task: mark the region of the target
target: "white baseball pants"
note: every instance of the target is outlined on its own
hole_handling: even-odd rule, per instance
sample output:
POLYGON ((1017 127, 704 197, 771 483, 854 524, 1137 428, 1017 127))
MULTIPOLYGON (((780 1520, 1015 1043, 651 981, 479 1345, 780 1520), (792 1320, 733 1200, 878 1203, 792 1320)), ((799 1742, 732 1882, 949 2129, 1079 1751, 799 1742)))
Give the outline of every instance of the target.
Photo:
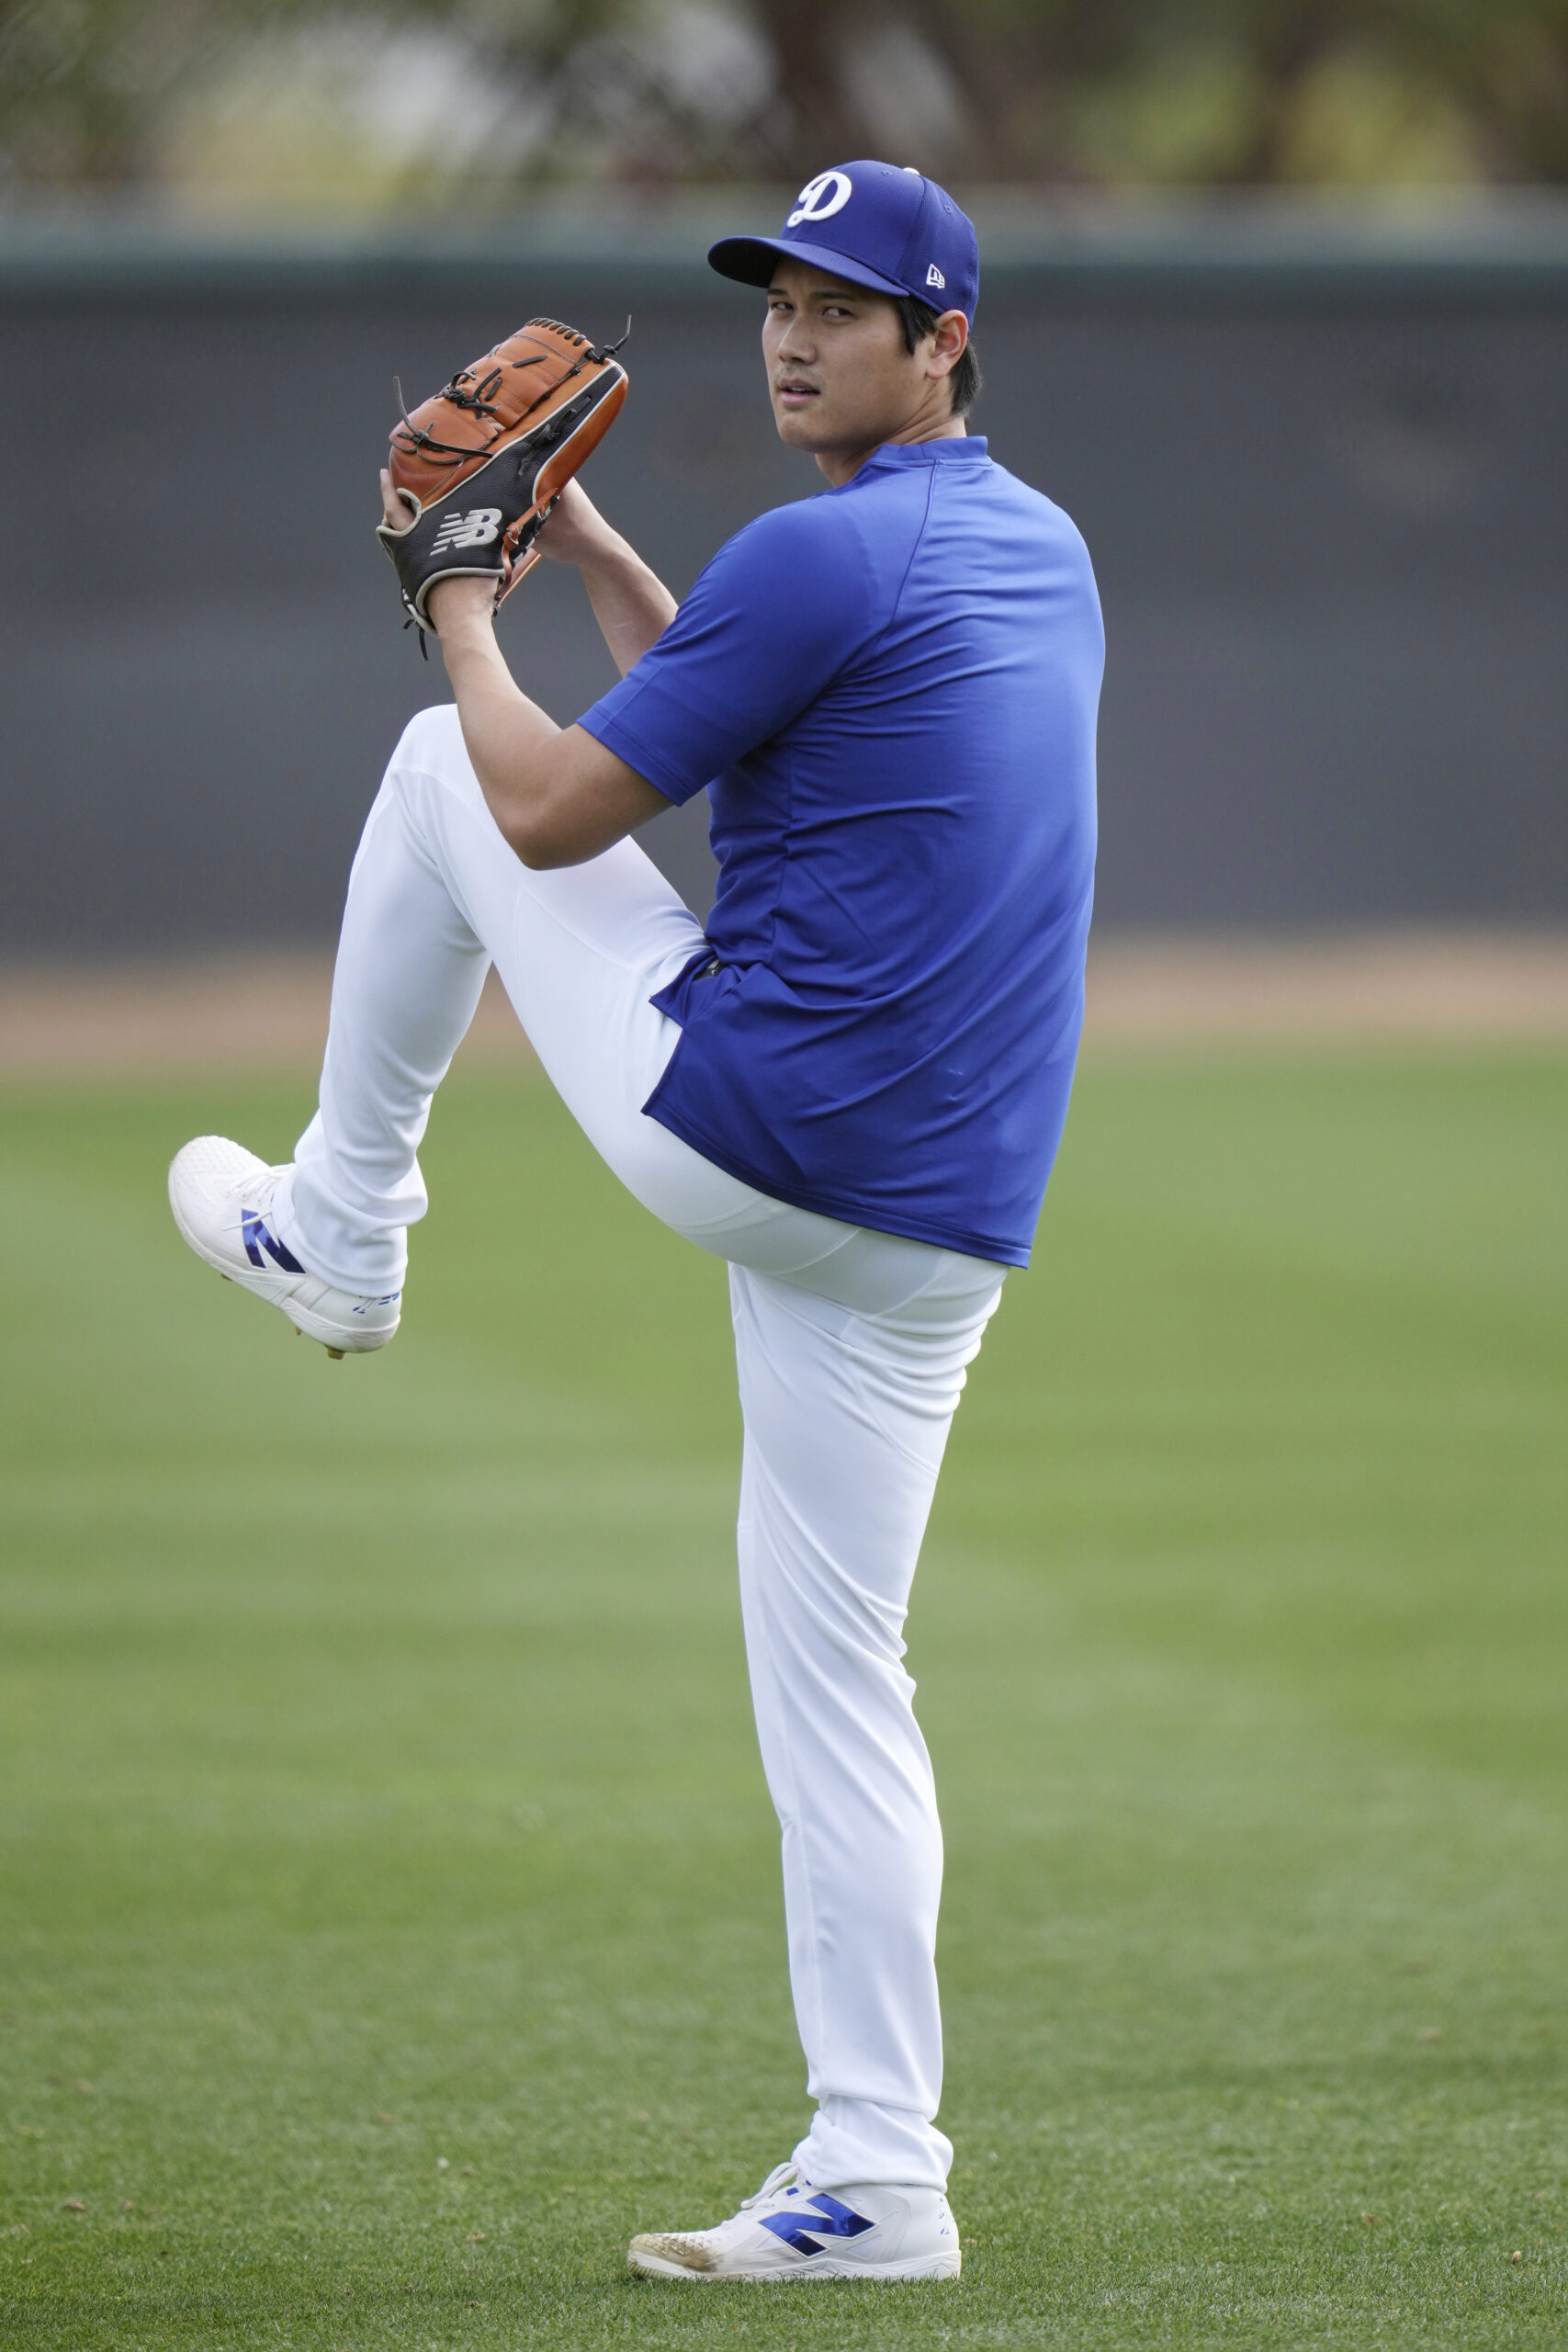
POLYGON ((944 2185, 952 2147, 934 2125, 942 2075, 934 1958, 942 1849, 930 1761, 915 1719, 900 1634, 952 1415, 1004 1279, 999 1266, 789 1207, 739 1182, 641 1112, 681 1034, 648 1000, 704 946, 702 929, 637 846, 626 840, 584 865, 540 874, 524 867, 494 826, 451 706, 423 712, 405 731, 369 816, 352 874, 333 983, 320 1108, 274 1201, 278 1234, 311 1271, 351 1291, 381 1294, 403 1280, 407 1228, 428 1205, 417 1158, 434 1093, 469 1023, 491 961, 547 1073, 595 1148, 634 1195, 671 1227, 728 1261, 744 1434, 739 1545, 744 1625, 762 1760, 781 1825, 792 1994, 818 2113, 795 2156, 814 2184, 944 2185))

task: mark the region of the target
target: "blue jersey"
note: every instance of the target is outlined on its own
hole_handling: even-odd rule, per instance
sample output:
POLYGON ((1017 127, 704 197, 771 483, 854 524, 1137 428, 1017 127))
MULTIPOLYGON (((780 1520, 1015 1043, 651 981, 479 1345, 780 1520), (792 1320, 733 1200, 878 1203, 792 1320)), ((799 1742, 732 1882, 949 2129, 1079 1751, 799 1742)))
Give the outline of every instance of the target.
POLYGON ((717 552, 661 639, 581 724, 675 804, 707 787, 719 883, 703 954, 653 1001, 682 1024, 682 1037, 645 1110, 705 1157, 771 1196, 843 1220, 1008 1264, 1024 1265, 1065 1119, 1081 1020, 1095 842, 1094 735, 1104 644, 1093 575, 1080 535, 1058 508, 990 461, 984 438, 883 446, 845 486, 762 515, 717 552))

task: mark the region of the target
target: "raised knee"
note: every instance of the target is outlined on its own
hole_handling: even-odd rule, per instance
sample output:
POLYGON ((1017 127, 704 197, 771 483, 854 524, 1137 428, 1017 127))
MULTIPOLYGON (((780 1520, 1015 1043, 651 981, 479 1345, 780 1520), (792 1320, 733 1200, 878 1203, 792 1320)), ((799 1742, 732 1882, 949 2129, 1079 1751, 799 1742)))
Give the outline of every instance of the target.
POLYGON ((456 772, 467 775, 470 767, 455 702, 429 707, 416 714, 406 725, 389 764, 390 772, 434 775, 445 778, 456 772))

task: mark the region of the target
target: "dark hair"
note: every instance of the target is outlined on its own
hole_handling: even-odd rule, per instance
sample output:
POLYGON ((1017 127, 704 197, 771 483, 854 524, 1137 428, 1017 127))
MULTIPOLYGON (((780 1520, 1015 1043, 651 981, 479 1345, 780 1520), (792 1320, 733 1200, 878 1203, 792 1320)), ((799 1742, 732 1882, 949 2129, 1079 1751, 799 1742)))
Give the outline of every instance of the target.
MULTIPOLYGON (((982 378, 973 345, 967 344, 948 378, 952 390, 952 414, 964 417, 972 410, 982 388, 982 378)), ((892 298, 901 322, 907 350, 913 355, 919 344, 932 333, 941 314, 924 300, 908 295, 892 298)))

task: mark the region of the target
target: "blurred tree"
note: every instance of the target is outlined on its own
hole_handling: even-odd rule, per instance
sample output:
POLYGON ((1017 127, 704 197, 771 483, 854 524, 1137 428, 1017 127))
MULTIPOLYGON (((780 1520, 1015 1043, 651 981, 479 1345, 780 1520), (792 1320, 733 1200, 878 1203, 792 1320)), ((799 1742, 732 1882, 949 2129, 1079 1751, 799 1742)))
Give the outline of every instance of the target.
POLYGON ((24 180, 114 183, 136 176, 144 163, 144 147, 166 95, 189 62, 190 48, 212 37, 214 12, 196 0, 151 11, 136 9, 132 0, 0 0, 0 129, 8 176, 24 180))
MULTIPOLYGON (((905 0, 904 17, 940 56, 964 97, 964 171, 996 179, 1185 180, 1237 184, 1387 177, 1559 180, 1568 176, 1568 0, 905 0), (1402 129, 1380 174, 1359 151, 1396 123, 1402 129)), ((829 43, 845 40, 844 0, 806 0, 829 43)), ((765 16, 797 17, 803 0, 761 0, 765 16)))
POLYGON ((506 0, 467 6, 446 0, 346 0, 326 8, 317 0, 0 0, 0 174, 13 184, 120 185, 158 178, 169 129, 194 96, 251 69, 265 79, 265 56, 295 53, 308 74, 310 35, 352 29, 367 62, 388 34, 413 22, 449 24, 477 51, 522 49, 544 74, 559 68, 581 41, 619 12, 618 0, 506 0))
POLYGON ((639 182, 804 177, 831 157, 881 151, 963 179, 1121 186, 1568 180, 1568 0, 0 0, 0 172, 15 186, 209 180, 269 153, 276 188, 306 202, 333 180, 362 182, 369 201, 422 200, 486 178, 498 189, 561 176, 639 182), (478 142, 452 135, 458 117, 489 126, 478 142))

